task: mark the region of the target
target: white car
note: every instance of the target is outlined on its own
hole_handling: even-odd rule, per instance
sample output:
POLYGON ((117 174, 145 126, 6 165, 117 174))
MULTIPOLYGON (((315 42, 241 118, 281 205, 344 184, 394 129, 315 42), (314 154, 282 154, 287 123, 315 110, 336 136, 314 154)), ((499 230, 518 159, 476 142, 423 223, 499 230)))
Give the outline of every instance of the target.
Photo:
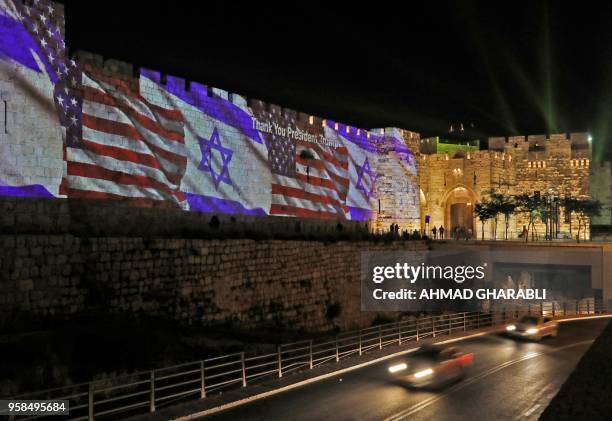
POLYGON ((401 379, 413 387, 433 387, 443 385, 458 379, 464 376, 467 368, 472 364, 473 356, 471 353, 466 353, 455 347, 450 347, 439 345, 427 345, 420 348, 414 352, 392 362, 387 371, 395 377, 401 379))
POLYGON ((511 337, 535 340, 540 340, 544 337, 548 336, 552 337, 556 337, 558 333, 558 322, 549 317, 526 315, 521 318, 519 322, 512 324, 506 326, 506 333, 511 337))

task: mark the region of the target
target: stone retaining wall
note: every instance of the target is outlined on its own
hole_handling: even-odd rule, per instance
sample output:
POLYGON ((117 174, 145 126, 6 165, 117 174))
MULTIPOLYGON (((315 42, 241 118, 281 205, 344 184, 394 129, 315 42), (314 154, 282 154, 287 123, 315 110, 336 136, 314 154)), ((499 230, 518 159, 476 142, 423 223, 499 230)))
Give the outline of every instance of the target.
POLYGON ((275 326, 312 331, 323 331, 338 327, 342 329, 369 325, 377 314, 360 311, 360 252, 367 250, 425 250, 425 242, 399 242, 392 244, 378 244, 367 242, 343 242, 327 244, 317 241, 154 239, 120 237, 82 238, 69 235, 2 235, 0 241, 0 323, 5 324, 25 315, 36 320, 49 316, 69 317, 91 311, 140 313, 168 318, 184 324, 236 323, 242 327, 275 326))

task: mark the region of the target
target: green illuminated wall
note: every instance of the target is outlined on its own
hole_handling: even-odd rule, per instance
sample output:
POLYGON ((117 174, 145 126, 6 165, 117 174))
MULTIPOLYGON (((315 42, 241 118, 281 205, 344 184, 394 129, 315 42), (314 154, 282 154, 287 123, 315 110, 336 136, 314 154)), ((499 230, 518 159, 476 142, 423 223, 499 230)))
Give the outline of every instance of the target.
POLYGON ((480 148, 480 140, 462 141, 462 142, 450 140, 442 139, 439 137, 429 137, 421 140, 421 153, 431 154, 436 153, 447 153, 451 156, 458 152, 465 152, 478 151, 480 148))

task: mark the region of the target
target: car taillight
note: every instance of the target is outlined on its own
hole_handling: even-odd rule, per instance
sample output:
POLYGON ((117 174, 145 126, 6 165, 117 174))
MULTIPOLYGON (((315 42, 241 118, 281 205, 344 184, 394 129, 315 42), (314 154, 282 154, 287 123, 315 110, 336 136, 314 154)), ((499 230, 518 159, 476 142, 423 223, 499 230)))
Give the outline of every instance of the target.
POLYGON ((459 358, 460 363, 464 364, 468 364, 472 363, 473 359, 473 355, 471 354, 465 354, 459 358))

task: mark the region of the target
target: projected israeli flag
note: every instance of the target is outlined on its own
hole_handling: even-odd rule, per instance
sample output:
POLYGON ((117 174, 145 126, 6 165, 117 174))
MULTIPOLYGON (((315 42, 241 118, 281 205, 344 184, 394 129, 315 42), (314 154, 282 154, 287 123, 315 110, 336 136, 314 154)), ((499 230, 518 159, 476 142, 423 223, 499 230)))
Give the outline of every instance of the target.
POLYGON ((237 104, 225 98, 222 91, 213 90, 212 96, 208 96, 207 87, 193 82, 187 92, 184 80, 169 76, 163 85, 159 73, 142 69, 140 79, 141 91, 150 101, 181 110, 185 118, 185 141, 188 159, 186 172, 181 183, 181 191, 186 194, 190 210, 231 214, 265 215, 270 207, 270 194, 271 182, 267 149, 259 132, 253 128, 252 114, 245 102, 237 104))

